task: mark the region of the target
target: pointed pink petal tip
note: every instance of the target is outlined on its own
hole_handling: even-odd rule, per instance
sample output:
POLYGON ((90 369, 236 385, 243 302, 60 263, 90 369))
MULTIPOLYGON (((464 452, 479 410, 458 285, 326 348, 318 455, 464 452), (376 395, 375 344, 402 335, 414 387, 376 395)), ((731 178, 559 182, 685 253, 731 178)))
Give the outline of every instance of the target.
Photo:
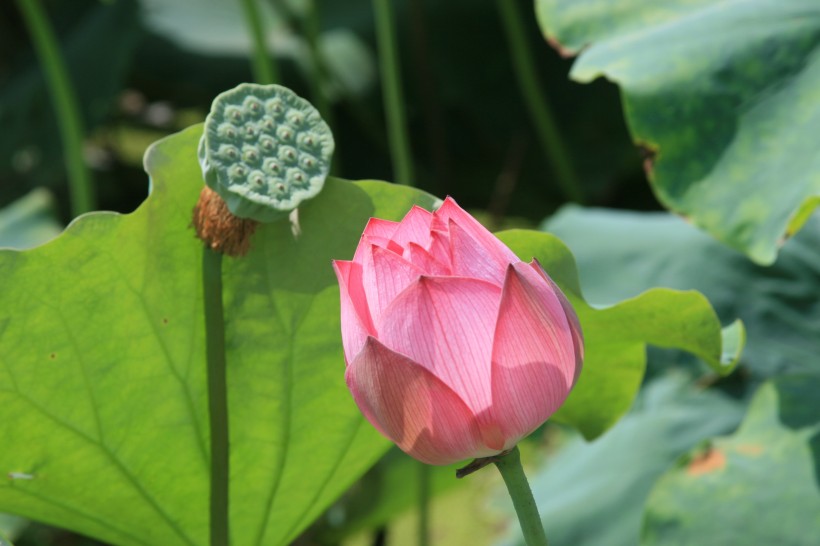
POLYGON ((362 274, 360 265, 350 261, 334 260, 333 265, 338 281, 340 290, 341 324, 342 341, 345 357, 345 362, 347 366, 361 349, 367 336, 375 332, 361 284, 362 274))
MULTIPOLYGON (((435 228, 448 231, 451 222, 455 223, 492 257, 495 267, 502 268, 509 263, 520 261, 516 255, 503 243, 476 219, 458 205, 449 195, 442 205, 435 213, 435 228)), ((503 271, 498 273, 503 275, 503 271)))

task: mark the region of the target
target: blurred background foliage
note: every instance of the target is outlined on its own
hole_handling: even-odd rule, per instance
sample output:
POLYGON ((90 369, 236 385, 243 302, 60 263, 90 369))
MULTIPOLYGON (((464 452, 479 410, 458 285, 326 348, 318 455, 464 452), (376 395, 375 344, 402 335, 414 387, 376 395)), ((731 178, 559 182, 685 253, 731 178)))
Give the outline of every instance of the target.
MULTIPOLYGON (((60 41, 88 133, 84 154, 92 170, 101 210, 132 211, 147 194, 141 156, 148 143, 203 119, 215 94, 253 78, 249 61, 251 46, 239 3, 219 0, 118 0, 114 2, 82 0, 69 2, 43 2, 60 41)), ((511 65, 508 46, 495 4, 489 2, 412 0, 395 3, 407 115, 418 186, 437 195, 454 194, 466 207, 490 210, 494 217, 519 216, 536 223, 563 201, 548 160, 543 156, 511 65)), ((639 154, 628 140, 615 86, 602 82, 584 86, 566 80, 570 63, 545 46, 533 15, 525 10, 526 36, 559 127, 590 203, 607 206, 649 209, 657 207, 641 171, 639 154)), ((333 104, 332 126, 338 143, 338 175, 351 179, 392 179, 378 79, 371 2, 367 0, 318 1, 321 24, 321 50, 330 75, 324 91, 333 104)), ((0 202, 8 203, 39 186, 55 192, 62 221, 69 216, 59 133, 49 95, 29 37, 13 2, 0 5, 0 123, 5 128, 0 136, 0 202)), ((311 100, 311 63, 304 32, 303 2, 277 0, 260 3, 271 50, 280 63, 281 82, 311 100)))
MULTIPOLYGON (((549 423, 522 446, 548 533, 554 545, 704 544, 769 543, 812 545, 819 534, 820 403, 813 388, 820 373, 820 307, 818 303, 820 224, 816 215, 786 244, 773 266, 763 268, 661 209, 643 172, 643 157, 629 139, 618 87, 601 79, 582 85, 567 78, 572 63, 546 44, 529 2, 522 2, 523 39, 535 60, 537 77, 583 191, 585 206, 567 205, 556 180, 556 166, 544 154, 518 83, 497 2, 396 0, 395 5, 404 92, 417 186, 441 197, 450 193, 491 227, 538 227, 560 236, 575 253, 587 301, 608 305, 654 286, 702 290, 725 323, 741 317, 748 329, 748 346, 737 373, 723 380, 684 353, 651 348, 645 385, 630 414, 598 440, 588 444, 573 431, 549 423)), ((59 40, 86 127, 84 158, 92 173, 99 209, 131 212, 149 192, 141 158, 149 143, 204 119, 214 95, 252 78, 251 43, 239 3, 222 0, 74 0, 42 2, 59 40)), ((339 155, 335 174, 345 178, 393 178, 382 105, 371 0, 317 0, 323 87, 317 87, 308 29, 308 0, 259 1, 270 52, 280 64, 280 82, 316 103, 318 88, 331 106, 331 120, 339 155)), ((53 237, 71 218, 60 134, 43 74, 15 2, 3 2, 0 11, 0 246, 31 247, 53 237)), ((393 450, 306 532, 297 544, 416 544, 418 466, 393 450)), ((433 544, 519 544, 498 477, 488 471, 457 482, 450 467, 432 469, 431 539, 433 544)), ((95 541, 13 517, 0 516, 0 533, 15 539, 16 546, 93 545, 95 541)))

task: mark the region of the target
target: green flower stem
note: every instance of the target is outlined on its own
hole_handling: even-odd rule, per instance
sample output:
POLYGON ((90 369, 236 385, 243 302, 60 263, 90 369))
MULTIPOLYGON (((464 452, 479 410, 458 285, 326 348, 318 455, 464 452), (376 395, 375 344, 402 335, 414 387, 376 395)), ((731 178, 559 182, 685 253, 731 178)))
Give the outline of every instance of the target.
POLYGON ((265 85, 275 83, 279 80, 278 69, 274 57, 268 54, 263 26, 256 0, 241 0, 243 10, 251 35, 253 48, 252 61, 252 66, 254 77, 257 83, 265 85))
MULTIPOLYGON (((326 89, 328 81, 328 68, 326 64, 320 47, 321 25, 321 18, 318 4, 318 0, 308 0, 303 27, 305 35, 311 55, 312 63, 314 70, 313 76, 309 80, 314 104, 324 120, 332 130, 335 126, 332 106, 326 94, 326 89)), ((332 169, 337 175, 340 171, 340 153, 337 143, 332 162, 332 169)))
POLYGON ((30 34, 45 75, 57 119, 63 145, 64 160, 67 167, 72 216, 77 216, 96 208, 96 201, 92 186, 91 176, 85 164, 83 156, 83 145, 84 129, 77 102, 64 61, 60 53, 56 38, 39 0, 17 0, 17 4, 30 34))
POLYGON ((373 0, 377 42, 384 102, 388 128, 389 142, 395 177, 398 183, 413 186, 413 166, 406 123, 399 68, 399 62, 395 32, 395 25, 392 11, 391 0, 373 0))
POLYGON ((229 546, 228 506, 229 502, 229 443, 226 368, 222 290, 222 254, 212 250, 206 246, 203 251, 203 259, 202 263, 206 336, 207 377, 209 409, 211 462, 210 505, 210 546, 229 546))
POLYGON ((311 55, 314 72, 309 82, 311 86, 311 94, 317 109, 331 128, 333 127, 329 102, 324 90, 327 82, 327 68, 320 49, 321 19, 317 0, 308 0, 303 26, 305 35, 311 55))
POLYGON ((547 546, 547 540, 537 508, 536 504, 521 464, 519 450, 515 447, 505 455, 493 460, 500 472, 512 499, 527 546, 547 546))
POLYGON ((418 477, 419 483, 419 494, 418 501, 419 521, 418 534, 419 532, 418 546, 429 546, 429 530, 429 507, 431 483, 431 471, 429 465, 422 463, 418 463, 419 469, 419 473, 418 477))
POLYGON ((568 153, 555 122, 552 112, 546 99, 546 93, 539 83, 532 54, 526 42, 527 31, 524 27, 518 0, 496 0, 512 56, 514 68, 520 88, 534 122, 543 151, 553 166, 557 180, 567 199, 583 204, 584 198, 578 177, 571 164, 568 153))

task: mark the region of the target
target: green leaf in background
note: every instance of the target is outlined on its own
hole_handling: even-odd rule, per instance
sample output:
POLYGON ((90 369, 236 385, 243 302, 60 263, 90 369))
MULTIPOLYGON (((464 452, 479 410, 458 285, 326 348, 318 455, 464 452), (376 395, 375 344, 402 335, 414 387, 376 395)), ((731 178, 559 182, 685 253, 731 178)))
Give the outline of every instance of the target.
POLYGON ((720 244, 671 214, 615 211, 567 206, 543 224, 543 229, 557 235, 571 247, 578 264, 585 295, 594 304, 611 304, 657 286, 683 290, 696 289, 707 297, 724 322, 740 318, 748 330, 748 345, 741 360, 758 379, 780 373, 820 371, 820 308, 816 305, 820 274, 820 218, 812 217, 803 230, 785 244, 774 266, 763 267, 750 263, 743 255, 720 244))
POLYGON ((738 432, 732 436, 716 440, 706 449, 694 453, 680 467, 670 471, 658 481, 649 498, 643 538, 643 544, 707 544, 717 546, 744 544, 762 544, 815 545, 820 534, 820 420, 820 375, 795 375, 765 383, 758 391, 738 432))
MULTIPOLYGON (((549 458, 540 471, 531 475, 531 486, 552 546, 635 546, 639 541, 645 503, 655 481, 680 456, 706 439, 732 431, 742 419, 742 404, 718 392, 696 390, 684 374, 672 374, 653 381, 640 393, 631 411, 618 424, 595 442, 589 443, 577 437, 569 441, 556 455, 549 458)), ((501 544, 522 544, 522 538, 517 530, 501 544)))
POLYGON ((589 439, 598 436, 618 420, 629 408, 643 379, 646 363, 646 344, 681 349, 696 355, 723 376, 732 370, 741 352, 744 340, 741 322, 735 322, 723 333, 717 316, 705 297, 694 291, 684 292, 666 289, 654 289, 606 309, 594 309, 582 299, 574 258, 565 245, 554 236, 534 231, 512 230, 497 234, 522 260, 537 258, 548 273, 562 287, 575 308, 583 329, 585 341, 585 355, 584 368, 577 384, 564 405, 553 418, 575 426, 589 439))
POLYGON ((0 210, 0 248, 27 249, 43 243, 57 236, 62 228, 55 218, 55 205, 53 196, 46 190, 41 188, 32 191, 22 198, 0 210))
POLYGON ((620 0, 536 0, 537 15, 544 34, 566 54, 580 54, 570 74, 573 79, 586 83, 602 75, 621 86, 625 113, 635 142, 649 151, 648 173, 658 198, 670 209, 682 214, 721 241, 748 254, 756 263, 773 263, 781 238, 797 232, 820 201, 820 156, 816 152, 817 128, 820 122, 820 5, 814 0, 738 0, 724 3, 711 0, 620 0))
MULTIPOLYGON (((200 0, 194 8, 188 0, 139 0, 146 27, 152 32, 169 40, 187 51, 201 55, 247 57, 252 54, 252 44, 249 36, 247 22, 240 3, 217 0, 200 0)), ((332 100, 350 95, 359 96, 372 89, 376 79, 376 60, 368 45, 353 32, 342 28, 321 32, 319 46, 326 65, 328 84, 324 90, 332 100)), ((257 2, 260 21, 266 31, 268 51, 279 58, 293 61, 305 77, 315 77, 309 45, 289 22, 289 12, 298 17, 304 17, 309 5, 303 2, 257 2)))
MULTIPOLYGON (((185 49, 202 53, 220 55, 249 56, 253 48, 240 2, 223 2, 219 0, 201 0, 194 6, 186 0, 138 0, 142 10, 144 23, 147 29, 164 37, 185 49)), ((270 52, 293 51, 299 39, 286 25, 282 16, 272 2, 257 2, 260 19, 267 32, 267 45, 270 52)))
MULTIPOLYGON (((198 545, 207 543, 208 456, 203 323, 200 278, 201 244, 189 229, 191 210, 203 185, 196 154, 201 125, 159 142, 147 153, 146 164, 154 187, 148 200, 133 214, 95 213, 81 217, 53 242, 26 252, 0 251, 0 437, 15 439, 1 450, 0 510, 67 528, 119 545, 198 545)), ((416 190, 377 182, 351 183, 330 178, 322 193, 300 209, 301 236, 295 240, 287 221, 266 225, 256 233, 251 253, 241 261, 227 261, 224 269, 232 456, 232 539, 235 546, 288 544, 383 453, 389 445, 363 419, 344 385, 337 288, 329 260, 351 257, 369 216, 398 219, 415 203, 431 208, 435 199, 416 190)))
POLYGON ((28 522, 26 519, 15 516, 0 513, 0 546, 12 546, 10 539, 13 539, 28 526, 28 522))

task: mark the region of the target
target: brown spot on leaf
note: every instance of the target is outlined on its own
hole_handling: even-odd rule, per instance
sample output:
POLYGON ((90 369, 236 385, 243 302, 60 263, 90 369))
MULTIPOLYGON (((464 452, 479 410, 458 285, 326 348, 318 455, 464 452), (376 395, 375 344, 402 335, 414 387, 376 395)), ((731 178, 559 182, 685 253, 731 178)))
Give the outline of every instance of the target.
POLYGON ((648 178, 651 176, 658 153, 658 147, 647 143, 638 142, 637 145, 640 155, 643 161, 643 167, 648 178))
POLYGON ((745 455, 754 456, 759 456, 763 452, 763 448, 761 445, 753 444, 741 444, 736 447, 737 452, 745 455))
POLYGON ((726 458, 724 453, 714 448, 711 448, 702 454, 692 459, 687 468, 687 473, 691 476, 699 476, 721 470, 726 467, 726 458))
POLYGON ((57 354, 55 353, 51 353, 49 356, 49 357, 51 360, 55 360, 57 358, 57 354))
POLYGON ((167 325, 169 321, 168 318, 163 318, 162 320, 162 324, 165 325, 167 325))
POLYGON ((556 37, 552 36, 547 36, 546 40, 549 45, 563 58, 571 58, 576 56, 579 53, 570 49, 561 44, 556 37))

